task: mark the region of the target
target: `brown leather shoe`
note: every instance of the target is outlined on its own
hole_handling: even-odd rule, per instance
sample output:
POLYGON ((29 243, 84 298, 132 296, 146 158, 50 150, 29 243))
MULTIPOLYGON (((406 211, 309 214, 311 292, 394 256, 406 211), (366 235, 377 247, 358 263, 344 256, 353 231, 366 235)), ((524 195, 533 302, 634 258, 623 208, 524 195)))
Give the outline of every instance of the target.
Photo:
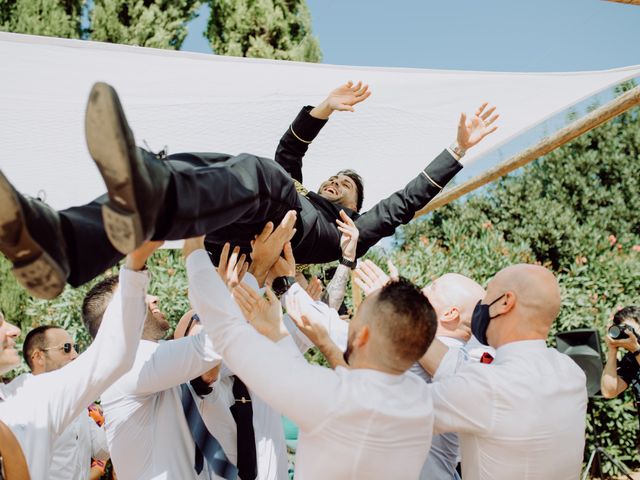
POLYGON ((16 191, 0 170, 0 250, 13 264, 12 272, 20 284, 33 296, 46 299, 53 299, 62 292, 69 274, 69 267, 64 239, 61 231, 58 213, 42 202, 23 196, 16 191))
POLYGON ((123 254, 128 254, 153 236, 158 209, 162 204, 169 180, 169 171, 160 161, 143 156, 137 147, 116 92, 111 86, 105 83, 96 83, 92 89, 87 106, 85 120, 86 139, 89 150, 105 182, 108 191, 109 201, 103 205, 102 210, 104 226, 108 237, 114 247, 123 254))

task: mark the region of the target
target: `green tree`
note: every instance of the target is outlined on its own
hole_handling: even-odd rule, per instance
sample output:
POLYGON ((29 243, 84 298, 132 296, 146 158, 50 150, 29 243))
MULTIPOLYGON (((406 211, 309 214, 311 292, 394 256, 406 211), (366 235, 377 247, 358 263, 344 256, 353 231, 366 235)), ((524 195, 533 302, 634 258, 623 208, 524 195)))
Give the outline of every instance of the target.
POLYGON ((0 0, 0 30, 19 33, 69 38, 81 38, 81 27, 80 23, 83 0, 0 0))
POLYGON ((185 39, 187 32, 186 23, 194 17, 199 4, 198 0, 96 0, 90 14, 90 36, 92 40, 157 48, 172 49, 179 49, 185 39))
POLYGON ((310 13, 304 0, 208 0, 211 7, 211 13, 206 34, 211 43, 212 48, 217 54, 226 55, 312 62, 320 62, 321 52, 318 41, 312 34, 310 13))

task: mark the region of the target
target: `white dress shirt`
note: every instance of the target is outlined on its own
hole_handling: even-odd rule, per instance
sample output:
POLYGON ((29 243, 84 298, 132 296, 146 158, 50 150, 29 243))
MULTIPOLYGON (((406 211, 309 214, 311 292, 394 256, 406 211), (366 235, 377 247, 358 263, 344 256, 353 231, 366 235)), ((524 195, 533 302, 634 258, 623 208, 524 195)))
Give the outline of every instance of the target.
MULTIPOLYGON (((48 476, 48 480, 88 480, 90 475, 90 466, 92 458, 104 461, 109 460, 109 453, 105 433, 88 414, 85 410, 71 422, 53 444, 48 476)), ((34 376, 30 373, 24 373, 14 379, 2 389, 5 401, 9 396, 16 394, 26 381, 34 376)))
POLYGON ((147 272, 135 272, 123 268, 120 272, 120 285, 106 311, 98 334, 87 350, 61 369, 29 378, 12 396, 0 402, 0 420, 7 424, 17 438, 25 455, 31 476, 34 480, 47 479, 51 458, 52 446, 55 440, 75 418, 111 384, 131 367, 143 325, 146 308, 144 301, 148 277, 147 272))
MULTIPOLYGON (((456 468, 460 458, 459 440, 457 434, 453 432, 449 432, 436 435, 432 438, 432 445, 419 477, 420 480, 450 480, 459 478, 456 468)), ((446 362, 441 367, 441 376, 447 368, 449 373, 455 373, 461 365, 470 360, 463 341, 455 338, 444 336, 436 337, 448 347, 451 353, 445 357, 446 362)), ((421 377, 426 383, 432 383, 432 378, 419 363, 415 363, 409 370, 421 377)))
POLYGON ((182 406, 180 385, 206 372, 220 362, 220 357, 214 352, 206 335, 202 333, 194 336, 158 343, 145 340, 140 341, 133 367, 115 383, 103 393, 101 403, 105 418, 105 427, 112 463, 119 479, 124 480, 211 478, 206 464, 199 477, 194 470, 195 446, 182 406))
POLYGON ((459 432, 464 480, 573 480, 578 478, 581 471, 585 438, 585 419, 587 402, 586 379, 581 369, 567 356, 547 347, 543 339, 510 343, 498 348, 492 364, 469 363, 462 366, 456 374, 441 379, 440 368, 436 373, 432 386, 436 432, 453 431, 459 432))
MULTIPOLYGON (((288 459, 281 414, 273 409, 249 388, 252 404, 253 414, 252 418, 256 445, 257 467, 257 480, 288 480, 288 459)), ((213 385, 212 393, 204 397, 199 397, 192 391, 198 405, 207 428, 220 443, 228 458, 233 464, 237 464, 237 426, 229 408, 236 402, 233 393, 233 384, 234 380, 229 369, 223 365, 220 372, 219 378, 213 385)))
POLYGON ((89 480, 90 476, 91 458, 103 461, 109 460, 109 454, 105 431, 95 423, 86 410, 73 421, 55 441, 52 451, 52 457, 48 480, 89 480))
POLYGON ((392 375, 374 370, 338 368, 334 370, 308 364, 300 354, 290 337, 283 338, 281 348, 258 333, 246 322, 203 249, 189 254, 187 265, 191 301, 215 347, 230 368, 266 402, 296 423, 301 431, 297 449, 296 476, 305 480, 365 478, 369 480, 396 478, 400 475, 407 478, 417 478, 428 452, 433 428, 433 408, 428 386, 414 374, 392 375))

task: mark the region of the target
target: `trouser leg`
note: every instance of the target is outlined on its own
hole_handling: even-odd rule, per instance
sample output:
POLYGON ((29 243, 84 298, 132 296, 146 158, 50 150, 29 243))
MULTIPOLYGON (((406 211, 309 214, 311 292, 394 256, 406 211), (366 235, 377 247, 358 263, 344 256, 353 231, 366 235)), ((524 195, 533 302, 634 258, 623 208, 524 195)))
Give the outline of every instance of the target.
POLYGON ((67 247, 67 252, 70 268, 70 274, 67 281, 73 286, 77 287, 91 280, 119 262, 124 257, 121 253, 114 249, 105 232, 102 219, 101 206, 106 199, 106 194, 86 205, 70 208, 59 212, 61 223, 62 231, 67 247))
POLYGON ((223 241, 239 241, 246 242, 253 238, 256 228, 262 228, 267 221, 279 222, 289 209, 300 210, 301 206, 292 178, 274 161, 247 154, 204 166, 194 167, 193 163, 185 160, 189 154, 180 154, 168 157, 168 167, 172 170, 170 184, 156 227, 156 238, 170 240, 182 239, 207 234, 209 238, 219 238, 223 241))

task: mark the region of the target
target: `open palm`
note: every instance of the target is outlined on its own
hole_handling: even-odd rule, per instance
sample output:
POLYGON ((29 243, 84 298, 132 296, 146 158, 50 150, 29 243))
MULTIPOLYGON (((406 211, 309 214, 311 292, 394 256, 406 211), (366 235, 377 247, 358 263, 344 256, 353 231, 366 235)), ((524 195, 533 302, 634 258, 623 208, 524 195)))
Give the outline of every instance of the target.
POLYGON ((355 85, 350 81, 345 84, 337 88, 330 93, 327 99, 329 106, 332 110, 343 111, 354 111, 353 106, 367 99, 371 93, 367 84, 363 86, 361 80, 355 85))
POLYGON ((488 103, 484 102, 478 109, 472 117, 468 119, 465 113, 461 113, 457 135, 457 141, 460 146, 466 150, 476 145, 487 136, 497 130, 498 126, 493 123, 499 118, 499 114, 494 114, 496 107, 488 107, 488 103))

